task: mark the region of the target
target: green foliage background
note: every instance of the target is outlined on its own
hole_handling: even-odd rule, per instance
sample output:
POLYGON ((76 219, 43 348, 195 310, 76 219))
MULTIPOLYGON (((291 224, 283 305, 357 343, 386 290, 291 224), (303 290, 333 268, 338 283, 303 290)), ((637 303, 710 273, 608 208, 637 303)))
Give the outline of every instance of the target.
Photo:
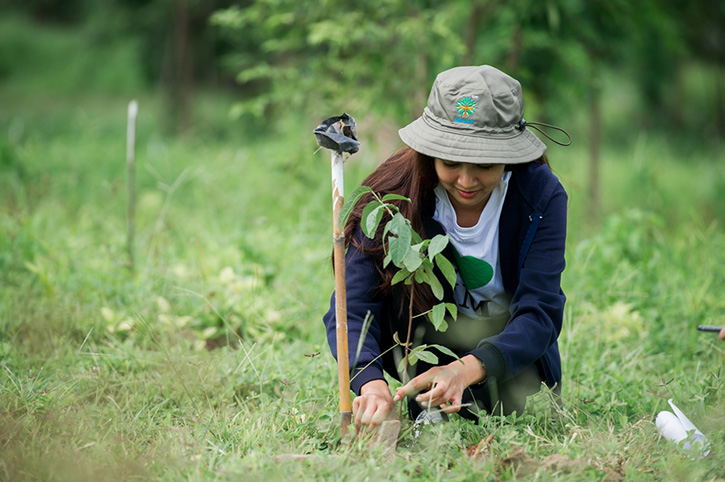
POLYGON ((722 107, 722 10, 681 2, 444 2, 372 2, 342 10, 337 2, 312 7, 296 1, 198 2, 149 1, 103 2, 41 0, 3 3, 0 18, 0 480, 237 479, 241 478, 370 479, 716 480, 725 478, 724 342, 695 330, 697 324, 725 324, 724 155, 718 113, 722 107), (475 61, 514 66, 526 89, 528 118, 551 119, 572 131, 576 143, 569 149, 549 146, 554 169, 571 195, 565 285, 568 301, 561 346, 564 367, 563 408, 552 413, 544 393, 531 402, 531 410, 519 417, 491 417, 476 425, 458 420, 429 429, 413 446, 408 425, 394 458, 366 450, 364 441, 339 445, 335 369, 320 322, 332 292, 329 161, 310 133, 320 119, 347 109, 358 118, 364 146, 344 168, 348 193, 385 156, 401 146, 394 133, 422 105, 435 72, 465 60, 475 61), (671 397, 711 440, 711 456, 694 462, 658 436, 652 420, 671 397), (126 110, 130 98, 138 98, 136 270, 126 267, 126 110), (601 210, 588 204, 588 99, 594 84, 602 93, 601 210), (190 19, 193 50, 215 54, 194 54, 192 90, 173 86, 174 18, 185 7, 190 19), (283 453, 312 454, 318 458, 302 463, 278 463, 274 457, 283 453), (462 454, 490 434, 490 452, 475 459, 462 454), (178 91, 189 95, 189 123, 179 124, 178 91), (565 456, 571 465, 546 465, 552 455, 565 456), (523 450, 534 461, 526 465, 516 454, 523 450), (477 14, 479 28, 466 35, 477 14))

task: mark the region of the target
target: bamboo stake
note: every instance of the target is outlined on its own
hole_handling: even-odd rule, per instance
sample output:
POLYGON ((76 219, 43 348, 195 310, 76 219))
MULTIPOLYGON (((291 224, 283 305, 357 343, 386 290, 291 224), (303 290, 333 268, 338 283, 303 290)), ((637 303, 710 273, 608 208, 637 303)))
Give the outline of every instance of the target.
POLYGON ((346 291, 345 272, 345 236, 339 221, 344 199, 343 168, 343 151, 351 155, 358 151, 359 145, 355 128, 355 122, 353 118, 344 112, 341 116, 331 117, 323 121, 314 131, 318 145, 331 150, 332 191, 333 211, 333 248, 335 287, 336 338, 341 425, 341 433, 344 440, 349 433, 348 428, 352 419, 350 388, 350 374, 348 340, 346 291))
POLYGON ((332 151, 331 160, 333 208, 333 232, 335 288, 336 329, 338 376, 340 400, 341 432, 343 439, 349 434, 348 428, 351 423, 351 398, 350 394, 349 357, 347 319, 345 268, 345 236, 339 224, 339 216, 344 200, 343 169, 343 157, 341 152, 332 151))
POLYGON ((134 272, 134 247, 135 225, 135 140, 136 120, 138 112, 138 104, 136 100, 132 100, 129 104, 128 109, 127 140, 127 160, 128 182, 127 224, 127 243, 128 265, 131 271, 134 272))

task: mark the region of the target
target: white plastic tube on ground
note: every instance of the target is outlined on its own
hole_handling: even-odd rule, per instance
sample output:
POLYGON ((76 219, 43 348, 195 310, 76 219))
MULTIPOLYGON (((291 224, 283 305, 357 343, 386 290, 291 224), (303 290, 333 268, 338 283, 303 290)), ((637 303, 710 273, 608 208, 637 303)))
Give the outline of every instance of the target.
POLYGON ((670 399, 668 401, 674 413, 667 411, 663 411, 658 414, 656 418, 656 426, 659 432, 665 439, 670 440, 681 446, 684 450, 693 454, 693 458, 701 458, 707 456, 710 451, 710 443, 704 435, 681 411, 670 399))

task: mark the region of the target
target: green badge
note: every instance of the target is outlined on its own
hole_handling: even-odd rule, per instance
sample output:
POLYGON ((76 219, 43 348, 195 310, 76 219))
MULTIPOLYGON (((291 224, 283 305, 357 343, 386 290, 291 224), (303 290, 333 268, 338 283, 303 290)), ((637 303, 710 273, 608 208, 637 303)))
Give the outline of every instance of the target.
POLYGON ((484 286, 492 280, 493 276, 493 267, 485 261, 471 256, 461 256, 454 247, 453 251, 456 263, 462 280, 466 288, 470 291, 484 286))

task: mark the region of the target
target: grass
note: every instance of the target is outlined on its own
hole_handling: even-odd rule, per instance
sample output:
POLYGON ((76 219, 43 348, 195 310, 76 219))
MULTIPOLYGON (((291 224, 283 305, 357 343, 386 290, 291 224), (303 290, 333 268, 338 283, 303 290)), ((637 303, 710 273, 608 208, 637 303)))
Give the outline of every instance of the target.
MULTIPOLYGON (((111 96, 53 99, 0 95, 0 305, 0 480, 234 480, 238 479, 451 480, 716 480, 725 478, 725 375, 722 371, 725 343, 695 331, 696 324, 725 324, 722 212, 723 154, 717 149, 680 153, 672 140, 642 136, 632 145, 609 146, 603 157, 603 214, 595 219, 586 206, 585 146, 552 150, 552 163, 570 193, 568 267, 563 280, 568 302, 561 342, 564 376, 563 406, 552 411, 546 392, 536 396, 525 415, 487 418, 478 426, 461 420, 428 429, 413 447, 407 424, 395 457, 367 450, 364 439, 340 445, 336 397, 336 369, 326 344, 321 319, 332 291, 329 174, 327 154, 314 152, 313 124, 298 119, 266 134, 227 120, 225 99, 204 98, 205 120, 195 136, 170 140, 159 133, 156 98, 142 95, 137 156, 138 209, 135 274, 125 267, 125 99, 111 96), (712 455, 694 462, 656 434, 654 418, 670 397, 711 439, 712 455), (275 456, 287 453, 316 455, 306 462, 278 463, 275 456), (490 448, 478 456, 467 456, 486 436, 490 448)), ((364 150, 345 166, 349 190, 374 166, 373 149, 364 150)))

